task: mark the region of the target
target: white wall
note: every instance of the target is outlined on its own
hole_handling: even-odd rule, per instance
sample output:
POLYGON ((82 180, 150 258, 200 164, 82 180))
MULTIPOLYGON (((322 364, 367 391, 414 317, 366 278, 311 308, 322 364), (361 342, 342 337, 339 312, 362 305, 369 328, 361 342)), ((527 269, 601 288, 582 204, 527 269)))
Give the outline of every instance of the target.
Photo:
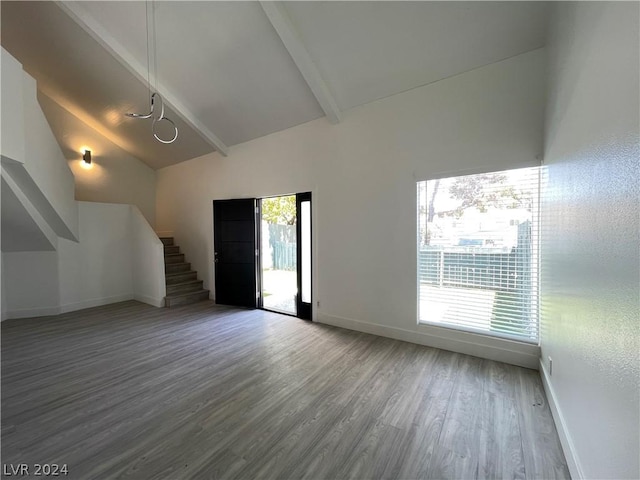
POLYGON ((58 235, 64 238, 76 240, 78 231, 78 213, 73 192, 74 179, 37 101, 35 80, 22 70, 21 65, 2 48, 2 114, 3 124, 1 148, 3 166, 58 235))
MULTIPOLYGON (((155 225, 155 202, 156 174, 154 170, 116 144, 101 132, 89 125, 44 94, 39 91, 38 100, 53 133, 75 177, 75 199, 82 201, 129 204, 137 206, 151 225, 155 225), (92 168, 86 169, 82 167, 82 150, 85 146, 92 150, 92 168)), ((116 122, 125 120, 121 112, 113 111, 107 120, 116 122)))
MULTIPOLYGON (((18 318, 59 313, 134 298, 156 305, 160 304, 164 295, 163 255, 158 253, 161 244, 140 212, 129 204, 118 205, 75 201, 74 196, 74 177, 37 99, 36 83, 6 51, 2 50, 2 117, 3 121, 2 164, 3 184, 11 187, 16 203, 12 218, 3 210, 3 227, 16 228, 30 216, 52 241, 57 252, 2 253, 2 318, 18 318), (134 264, 137 269, 134 284, 134 264), (55 233, 49 231, 45 222, 55 233)), ((97 161, 89 179, 96 190, 95 197, 105 196, 119 203, 131 202, 143 209, 149 222, 155 221, 155 172, 134 158, 124 154, 115 145, 59 107, 54 114, 64 118, 57 124, 59 137, 73 143, 79 138, 89 142, 95 137, 97 161), (107 163, 107 151, 117 157, 114 163, 107 163)), ((14 250, 20 249, 21 240, 27 245, 37 230, 22 228, 24 239, 12 237, 14 250)))
POLYGON ((79 244, 60 238, 58 247, 60 282, 60 307, 62 312, 127 300, 133 298, 132 256, 131 251, 132 238, 130 224, 131 209, 128 205, 105 204, 85 202, 78 202, 80 219, 79 244))
POLYGON ((1 294, 0 301, 0 321, 7 319, 7 300, 5 283, 2 279, 3 275, 2 273, 4 270, 4 263, 3 256, 4 255, 0 254, 0 290, 1 294))
MULTIPOLYGON (((159 170, 157 192, 157 230, 172 232, 208 288, 213 289, 213 243, 212 200, 313 191, 314 208, 314 298, 322 303, 316 313, 317 320, 482 355, 487 351, 472 344, 451 343, 450 333, 442 329, 417 325, 416 289, 416 181, 443 172, 458 172, 536 164, 536 157, 542 153, 545 52, 538 50, 344 112, 344 122, 332 126, 323 118, 234 147, 227 159, 213 154, 159 170)), ((490 355, 537 367, 538 352, 536 346, 515 360, 510 350, 521 350, 515 343, 486 341, 499 348, 490 355)), ((467 339, 483 341, 483 337, 467 335, 467 339)))
POLYGON ((542 349, 543 373, 566 455, 574 478, 640 478, 640 402, 639 395, 640 359, 639 180, 640 176, 639 101, 639 3, 597 2, 560 3, 554 6, 550 45, 550 93, 547 111, 545 161, 548 166, 548 192, 543 200, 542 265, 542 349), (547 368, 549 355, 553 360, 552 373, 547 368))
POLYGON ((164 251, 161 243, 136 206, 87 202, 78 202, 80 226, 78 242, 58 238, 56 252, 38 252, 2 253, 2 303, 3 319, 50 315, 133 299, 156 306, 162 306, 165 294, 164 281, 164 251))
POLYGON ((73 191, 74 178, 51 131, 44 115, 37 101, 36 81, 25 72, 23 78, 23 91, 25 130, 25 156, 24 161, 25 167, 31 177, 70 231, 70 235, 61 235, 65 238, 75 239, 78 231, 78 213, 73 191))
POLYGON ((130 219, 131 237, 131 264, 133 283, 134 299, 159 307, 164 306, 164 298, 166 294, 164 263, 164 246, 156 234, 137 207, 132 206, 130 219))
POLYGON ((0 144, 1 146, 1 154, 16 161, 23 161, 25 144, 24 137, 24 114, 22 86, 23 74, 22 65, 5 50, 1 47, 0 52, 2 72, 1 84, 1 116, 2 124, 0 144))
POLYGON ((56 252, 22 252, 2 253, 2 281, 3 295, 2 302, 3 318, 16 318, 38 316, 53 315, 58 313, 59 298, 58 265, 56 252))

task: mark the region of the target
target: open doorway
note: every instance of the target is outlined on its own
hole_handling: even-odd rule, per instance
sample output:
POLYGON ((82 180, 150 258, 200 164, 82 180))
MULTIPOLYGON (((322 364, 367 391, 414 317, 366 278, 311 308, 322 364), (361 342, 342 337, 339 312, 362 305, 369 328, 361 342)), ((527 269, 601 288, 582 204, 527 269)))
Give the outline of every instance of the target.
POLYGON ((311 313, 311 192, 263 198, 258 200, 259 224, 259 291, 260 307, 310 320, 311 313))
POLYGON ((298 274, 297 255, 297 212, 295 195, 272 197, 260 199, 260 244, 262 303, 263 308, 293 315, 297 315, 298 274))
POLYGON ((216 303, 251 308, 262 308, 296 316, 310 321, 312 317, 312 222, 311 192, 258 199, 252 198, 220 200, 214 200, 214 252, 215 294, 216 303))

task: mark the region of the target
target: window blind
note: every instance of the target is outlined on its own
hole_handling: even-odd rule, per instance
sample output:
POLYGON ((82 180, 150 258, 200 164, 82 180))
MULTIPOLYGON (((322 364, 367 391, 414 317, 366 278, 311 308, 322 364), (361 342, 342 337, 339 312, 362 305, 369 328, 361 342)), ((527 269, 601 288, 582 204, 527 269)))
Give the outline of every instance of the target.
POLYGON ((539 201, 540 167, 529 168, 429 180, 417 182, 418 218, 418 260, 419 318, 420 322, 515 338, 526 341, 538 342, 538 273, 539 201))

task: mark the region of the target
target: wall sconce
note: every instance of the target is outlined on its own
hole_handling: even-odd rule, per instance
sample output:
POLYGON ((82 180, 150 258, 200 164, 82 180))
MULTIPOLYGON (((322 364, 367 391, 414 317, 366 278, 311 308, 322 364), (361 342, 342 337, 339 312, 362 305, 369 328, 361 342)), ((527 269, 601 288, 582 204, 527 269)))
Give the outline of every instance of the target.
POLYGON ((84 169, 88 169, 86 170, 93 168, 92 157, 92 150, 87 147, 82 147, 80 150, 82 154, 82 159, 80 162, 80 166, 84 169))

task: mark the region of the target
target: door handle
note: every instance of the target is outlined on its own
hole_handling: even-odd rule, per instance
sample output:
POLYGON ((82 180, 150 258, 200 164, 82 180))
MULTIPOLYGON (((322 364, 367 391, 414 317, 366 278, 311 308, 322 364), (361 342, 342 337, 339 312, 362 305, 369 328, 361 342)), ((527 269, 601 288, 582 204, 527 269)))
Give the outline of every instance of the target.
POLYGON ((214 252, 214 263, 218 263, 219 259, 218 258, 218 252, 214 252))

